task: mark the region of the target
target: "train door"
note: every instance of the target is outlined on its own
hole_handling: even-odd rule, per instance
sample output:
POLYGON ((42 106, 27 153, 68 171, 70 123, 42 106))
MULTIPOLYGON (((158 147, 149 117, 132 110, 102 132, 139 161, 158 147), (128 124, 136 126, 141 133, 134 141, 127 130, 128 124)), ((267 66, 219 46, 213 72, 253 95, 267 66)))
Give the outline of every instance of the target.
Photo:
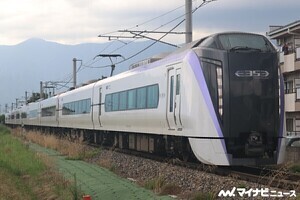
POLYGON ((181 63, 170 66, 169 65, 168 72, 168 80, 167 96, 168 94, 167 101, 167 120, 169 127, 170 130, 180 129, 182 128, 181 117, 181 97, 180 92, 181 72, 181 63))
POLYGON ((56 121, 55 119, 56 123, 56 126, 59 126, 59 109, 60 111, 59 106, 59 97, 58 95, 56 102, 56 108, 55 113, 56 121))
POLYGON ((98 119, 100 127, 102 127, 101 119, 102 113, 102 103, 103 105, 102 100, 102 87, 100 87, 99 90, 99 112, 98 119))

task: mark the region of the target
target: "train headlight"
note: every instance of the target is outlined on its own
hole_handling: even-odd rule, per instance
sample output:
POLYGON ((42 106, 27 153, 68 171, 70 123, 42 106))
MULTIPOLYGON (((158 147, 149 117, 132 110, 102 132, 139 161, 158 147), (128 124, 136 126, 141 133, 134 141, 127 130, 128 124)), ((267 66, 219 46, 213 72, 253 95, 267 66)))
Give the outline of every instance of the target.
POLYGON ((219 67, 219 65, 216 69, 217 73, 217 77, 218 93, 218 108, 220 116, 222 119, 223 113, 223 78, 222 67, 219 67))

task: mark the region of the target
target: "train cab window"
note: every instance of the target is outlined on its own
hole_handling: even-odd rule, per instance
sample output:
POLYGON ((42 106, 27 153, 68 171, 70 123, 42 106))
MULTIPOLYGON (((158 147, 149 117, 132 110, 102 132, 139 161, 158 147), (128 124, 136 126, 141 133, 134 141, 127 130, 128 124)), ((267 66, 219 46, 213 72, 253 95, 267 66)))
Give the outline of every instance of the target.
POLYGON ((270 42, 266 40, 263 36, 254 34, 238 33, 230 33, 228 34, 222 34, 218 36, 219 40, 221 44, 225 50, 237 50, 242 49, 246 50, 249 49, 249 50, 254 49, 262 51, 274 51, 274 49, 270 43, 270 42))
POLYGON ((214 37, 210 37, 206 38, 204 41, 203 40, 199 46, 211 48, 217 48, 217 45, 215 40, 214 37))

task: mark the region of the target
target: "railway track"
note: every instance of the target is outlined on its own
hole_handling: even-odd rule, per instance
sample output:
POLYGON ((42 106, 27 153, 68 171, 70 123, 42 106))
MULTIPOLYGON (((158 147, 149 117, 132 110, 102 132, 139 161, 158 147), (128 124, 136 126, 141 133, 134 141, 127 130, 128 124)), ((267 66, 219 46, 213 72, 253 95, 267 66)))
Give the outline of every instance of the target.
POLYGON ((273 187, 290 190, 295 190, 300 189, 300 174, 288 172, 287 170, 282 168, 280 169, 265 168, 255 167, 251 167, 247 166, 249 167, 231 167, 231 175, 244 180, 258 183, 263 185, 267 185, 273 187))
POLYGON ((237 179, 254 183, 261 185, 287 190, 294 190, 298 191, 300 188, 300 174, 288 172, 285 168, 279 169, 274 169, 266 167, 253 167, 249 166, 237 167, 223 167, 213 166, 202 164, 198 162, 185 162, 180 160, 176 158, 168 158, 161 156, 153 155, 148 153, 138 152, 116 148, 115 150, 119 152, 149 159, 155 160, 160 162, 164 162, 172 164, 179 166, 188 168, 205 172, 215 174, 222 176, 229 176, 237 179))

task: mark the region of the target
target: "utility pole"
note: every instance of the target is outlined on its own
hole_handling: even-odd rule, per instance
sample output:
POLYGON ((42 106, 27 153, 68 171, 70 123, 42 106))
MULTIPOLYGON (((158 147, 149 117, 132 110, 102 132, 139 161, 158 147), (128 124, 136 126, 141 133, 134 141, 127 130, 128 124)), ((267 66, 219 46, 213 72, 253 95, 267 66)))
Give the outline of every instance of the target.
POLYGON ((75 90, 77 83, 77 69, 76 62, 78 61, 82 62, 83 61, 75 58, 73 58, 73 86, 75 90))
POLYGON ((25 92, 25 104, 27 105, 28 96, 28 92, 26 90, 25 92))
POLYGON ((75 90, 77 84, 76 69, 77 68, 76 63, 77 59, 75 58, 73 58, 73 86, 75 90))
POLYGON ((186 35, 185 33, 186 38, 185 36, 185 42, 188 43, 192 42, 192 0, 185 0, 185 19, 186 19, 185 29, 186 35))
POLYGON ((40 81, 40 99, 43 99, 44 98, 43 89, 43 83, 44 82, 40 81))

